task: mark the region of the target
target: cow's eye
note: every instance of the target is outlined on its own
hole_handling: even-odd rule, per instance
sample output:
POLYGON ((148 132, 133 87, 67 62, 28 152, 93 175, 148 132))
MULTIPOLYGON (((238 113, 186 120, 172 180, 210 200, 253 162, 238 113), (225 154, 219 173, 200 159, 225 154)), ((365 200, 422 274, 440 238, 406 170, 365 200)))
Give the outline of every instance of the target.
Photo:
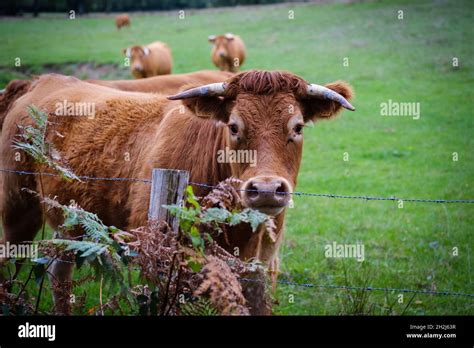
POLYGON ((304 127, 302 124, 299 124, 294 127, 294 132, 299 135, 303 133, 302 132, 304 127))
POLYGON ((232 135, 237 135, 238 133, 238 126, 235 124, 230 124, 229 127, 230 130, 232 135))

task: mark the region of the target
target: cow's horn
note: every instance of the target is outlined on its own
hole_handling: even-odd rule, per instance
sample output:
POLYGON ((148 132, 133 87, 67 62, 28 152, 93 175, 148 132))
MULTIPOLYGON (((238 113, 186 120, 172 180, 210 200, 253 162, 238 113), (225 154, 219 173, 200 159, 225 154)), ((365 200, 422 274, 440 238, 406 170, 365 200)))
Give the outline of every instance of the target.
POLYGON ((213 83, 189 89, 175 95, 170 96, 166 97, 171 100, 187 99, 190 98, 206 96, 222 96, 225 91, 225 83, 213 83))
POLYGON ((355 111, 355 107, 350 104, 342 95, 326 87, 320 85, 314 84, 308 84, 307 91, 308 95, 313 96, 318 98, 332 100, 338 102, 343 107, 351 111, 355 111))

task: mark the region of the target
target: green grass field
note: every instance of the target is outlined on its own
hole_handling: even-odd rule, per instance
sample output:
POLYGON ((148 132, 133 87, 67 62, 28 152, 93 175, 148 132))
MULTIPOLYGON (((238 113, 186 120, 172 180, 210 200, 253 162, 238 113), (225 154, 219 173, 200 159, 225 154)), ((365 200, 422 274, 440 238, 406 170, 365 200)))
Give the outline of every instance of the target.
MULTIPOLYGON (((128 76, 120 50, 132 44, 161 40, 169 43, 173 51, 175 73, 213 68, 207 35, 228 32, 239 34, 247 44, 248 56, 243 69, 288 70, 314 83, 327 83, 342 78, 354 86, 356 113, 345 112, 331 122, 321 122, 305 130, 305 146, 297 190, 307 192, 411 198, 474 199, 474 118, 472 112, 474 105, 474 37, 472 26, 474 19, 474 4, 471 0, 434 1, 378 1, 363 3, 324 5, 289 5, 186 12, 186 19, 178 19, 177 13, 131 15, 133 27, 120 31, 115 30, 113 16, 92 16, 70 20, 54 15, 41 15, 39 19, 1 19, 0 24, 0 86, 15 78, 52 69, 45 64, 68 63, 66 73, 74 74, 74 63, 115 64, 118 69, 109 69, 100 76, 109 79, 128 76), (380 116, 380 103, 391 101, 420 103, 421 118, 380 116), (14 67, 15 57, 21 58, 22 68, 14 67), (289 10, 294 10, 294 19, 288 19, 289 10), (453 67, 453 57, 458 58, 459 66, 453 67), (403 10, 403 20, 398 19, 398 10, 403 10), (458 160, 453 162, 453 153, 458 153, 458 160), (344 66, 344 58, 348 58, 348 66, 344 66)), ((401 210, 396 202, 310 197, 295 197, 295 207, 288 210, 286 236, 280 255, 283 275, 296 281, 332 285, 365 286, 474 293, 473 204, 405 203, 401 210), (364 243, 365 261, 325 258, 324 245, 334 243, 364 243), (458 248, 458 256, 453 255, 453 248, 458 248)), ((403 303, 397 303, 399 292, 364 292, 279 285, 276 296, 280 304, 274 307, 277 314, 292 315, 387 314, 446 315, 474 314, 474 298, 417 294, 409 304, 412 294, 405 294, 403 303)), ((98 292, 98 284, 89 284, 82 287, 89 295, 90 307, 96 305, 93 294, 98 292)), ((48 309, 51 296, 45 296, 43 306, 48 309)))

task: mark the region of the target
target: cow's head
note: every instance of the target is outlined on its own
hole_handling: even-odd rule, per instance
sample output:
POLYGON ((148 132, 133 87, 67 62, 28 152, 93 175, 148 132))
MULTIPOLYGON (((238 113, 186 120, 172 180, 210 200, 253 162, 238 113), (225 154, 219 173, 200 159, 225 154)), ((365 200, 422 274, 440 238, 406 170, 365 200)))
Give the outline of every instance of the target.
POLYGON ((222 83, 216 83, 190 89, 168 98, 172 100, 183 99, 183 103, 197 116, 214 118, 226 124, 224 134, 227 146, 233 150, 256 151, 257 159, 256 165, 249 163, 230 163, 232 175, 242 180, 242 197, 244 205, 254 208, 271 215, 276 215, 283 211, 291 199, 289 193, 294 190, 302 156, 303 130, 306 123, 321 119, 327 119, 336 115, 343 107, 350 110, 356 110, 347 100, 352 97, 352 89, 346 82, 338 81, 322 86, 308 83, 299 77, 287 72, 248 71, 239 74, 222 83))
POLYGON ((229 59, 229 45, 235 38, 233 34, 229 33, 228 33, 224 35, 212 35, 208 37, 208 41, 214 45, 213 48, 213 55, 223 60, 225 60, 229 59))
POLYGON ((140 78, 145 77, 145 61, 146 57, 151 53, 149 47, 136 45, 122 50, 123 52, 130 61, 131 72, 135 78, 140 78))

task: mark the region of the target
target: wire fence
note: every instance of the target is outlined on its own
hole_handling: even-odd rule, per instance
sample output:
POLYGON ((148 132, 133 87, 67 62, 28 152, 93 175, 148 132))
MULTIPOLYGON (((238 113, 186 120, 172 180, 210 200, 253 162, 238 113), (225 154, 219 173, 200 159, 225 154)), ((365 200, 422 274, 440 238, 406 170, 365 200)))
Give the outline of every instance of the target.
MULTIPOLYGON (((438 291, 418 289, 398 288, 391 288, 367 286, 365 287, 359 286, 341 285, 323 284, 319 284, 313 281, 308 281, 301 283, 286 279, 278 279, 275 283, 283 285, 300 287, 304 288, 323 289, 339 290, 362 291, 382 292, 391 293, 408 293, 439 296, 466 297, 474 299, 474 293, 468 293, 448 291, 438 291)), ((240 281, 245 282, 266 283, 263 279, 239 278, 240 281)), ((76 261, 62 260, 57 260, 60 262, 72 264, 76 264, 76 261)), ((29 263, 16 261, 17 264, 25 265, 29 265, 29 263)))
MULTIPOLYGON (((295 281, 281 279, 276 281, 279 284, 301 287, 308 288, 336 289, 343 290, 368 291, 385 292, 408 293, 422 294, 429 295, 442 296, 446 296, 467 297, 474 298, 474 294, 457 292, 445 291, 420 290, 416 289, 394 288, 374 287, 370 286, 365 287, 355 286, 337 285, 319 284, 308 282, 303 283, 293 282, 295 281)), ((245 278, 241 278, 240 280, 246 282, 262 282, 262 280, 245 278)))
MULTIPOLYGON (((308 288, 333 289, 357 291, 363 291, 408 293, 441 296, 466 297, 474 299, 474 293, 467 293, 448 291, 439 291, 399 288, 394 288, 374 287, 370 286, 364 287, 358 286, 336 285, 320 284, 313 282, 307 282, 301 283, 285 279, 280 279, 276 281, 278 284, 308 288)), ((439 199, 424 199, 412 198, 410 199, 391 197, 357 196, 348 195, 326 194, 298 192, 285 193, 286 194, 298 196, 321 197, 341 199, 352 199, 382 201, 397 201, 427 203, 461 203, 470 204, 474 203, 474 199, 457 199, 453 200, 439 199)), ((151 184, 152 179, 130 178, 115 178, 84 176, 77 176, 80 180, 91 181, 136 182, 151 184)), ((54 177, 60 177, 59 174, 7 169, 0 168, 0 172, 4 172, 21 175, 30 175, 54 177)), ((201 183, 189 182, 189 184, 210 189, 216 188, 219 186, 201 183)), ((264 282, 264 280, 244 278, 239 279, 244 282, 264 282)), ((271 192, 263 190, 244 190, 242 189, 237 191, 258 192, 271 192)), ((61 262, 72 263, 76 263, 72 261, 61 260, 61 262)))
MULTIPOLYGON (((372 201, 387 201, 427 203, 458 204, 474 204, 474 199, 437 199, 413 198, 385 197, 353 195, 345 195, 325 193, 309 193, 296 191, 294 192, 283 192, 277 194, 286 195, 332 198, 337 199, 350 199, 372 201)), ((112 178, 87 176, 77 176, 80 180, 91 181, 96 181, 139 182, 151 184, 152 180, 151 179, 131 178, 118 178, 120 177, 112 178)), ((12 173, 22 175, 30 175, 56 177, 60 177, 60 174, 16 170, 0 168, 0 172, 12 173)), ((192 185, 209 189, 217 188, 219 186, 202 183, 190 182, 188 183, 192 185)), ((274 191, 247 189, 237 189, 237 191, 244 192, 274 193, 274 191)))

